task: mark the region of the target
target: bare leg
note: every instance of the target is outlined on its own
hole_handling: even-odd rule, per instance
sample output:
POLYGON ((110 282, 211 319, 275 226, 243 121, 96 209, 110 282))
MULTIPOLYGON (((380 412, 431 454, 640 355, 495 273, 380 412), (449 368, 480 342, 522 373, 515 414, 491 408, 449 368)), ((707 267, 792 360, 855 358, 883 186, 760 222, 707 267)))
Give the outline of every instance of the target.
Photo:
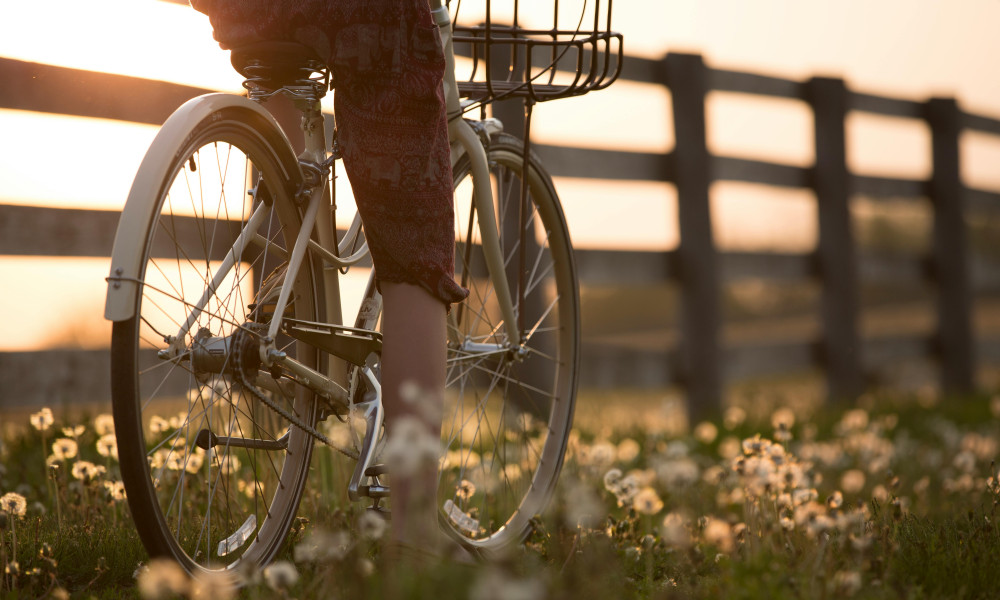
MULTIPOLYGON (((382 386, 387 432, 392 437, 393 427, 402 417, 415 417, 421 420, 435 440, 440 439, 440 415, 444 396, 446 351, 446 312, 444 304, 421 287, 412 284, 383 282, 381 286, 383 298, 382 328, 384 337, 382 355, 382 386), (416 405, 400 392, 406 384, 420 390, 420 405, 416 405)), ((434 550, 439 538, 436 504, 437 484, 437 463, 411 474, 391 474, 392 533, 394 540, 434 550)))

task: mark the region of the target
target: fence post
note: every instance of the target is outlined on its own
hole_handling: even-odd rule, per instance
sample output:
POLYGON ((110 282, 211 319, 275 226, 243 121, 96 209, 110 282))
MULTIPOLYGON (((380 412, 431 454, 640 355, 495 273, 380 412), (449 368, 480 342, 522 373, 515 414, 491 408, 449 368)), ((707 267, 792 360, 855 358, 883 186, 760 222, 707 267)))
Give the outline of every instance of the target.
POLYGON ((705 98, 708 87, 708 72, 700 55, 670 53, 664 60, 664 75, 672 97, 675 146, 672 155, 672 165, 678 197, 678 214, 680 241, 676 256, 681 288, 681 370, 688 393, 689 414, 695 419, 720 409, 722 384, 721 370, 718 260, 713 236, 709 190, 712 177, 711 157, 707 148, 705 98))
POLYGON ((815 77, 807 82, 807 97, 814 111, 815 159, 813 185, 818 206, 818 224, 817 265, 822 285, 821 311, 824 334, 819 347, 826 372, 828 396, 832 399, 849 399, 859 395, 865 389, 859 332, 859 308, 856 251, 851 226, 849 173, 846 162, 845 119, 848 108, 848 91, 842 79, 815 77))
POLYGON ((937 284, 937 333, 936 346, 940 354, 942 390, 948 393, 967 393, 974 389, 974 343, 971 325, 971 286, 968 271, 969 257, 964 216, 964 190, 960 170, 959 137, 961 130, 961 113, 956 100, 949 98, 933 98, 926 103, 926 116, 932 135, 933 174, 928 188, 934 217, 932 259, 933 271, 937 284))

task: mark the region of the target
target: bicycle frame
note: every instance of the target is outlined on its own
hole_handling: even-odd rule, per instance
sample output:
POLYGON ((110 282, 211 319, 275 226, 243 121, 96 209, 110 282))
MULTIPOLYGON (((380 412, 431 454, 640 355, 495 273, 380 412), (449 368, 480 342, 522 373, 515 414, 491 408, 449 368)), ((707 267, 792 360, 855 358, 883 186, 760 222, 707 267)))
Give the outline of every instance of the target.
MULTIPOLYGON (((294 279, 308 252, 331 268, 323 269, 327 325, 351 338, 367 332, 344 327, 338 269, 355 265, 369 254, 366 245, 346 256, 356 244, 362 225, 357 214, 338 248, 334 203, 328 193, 333 160, 327 143, 319 99, 292 98, 302 115, 305 150, 298 158, 293 156, 290 145, 272 149, 286 167, 286 177, 298 201, 308 196, 299 235, 287 256, 287 278, 294 279)), ((488 274, 492 281, 506 329, 507 347, 449 338, 449 342, 471 360, 480 355, 519 348, 522 342, 500 246, 490 173, 484 142, 503 128, 494 118, 474 125, 464 119, 456 81, 450 15, 440 0, 429 0, 432 13, 440 31, 447 65, 444 84, 453 167, 465 154, 470 158, 474 200, 488 274)), ((135 316, 142 266, 138 259, 147 240, 145 225, 158 208, 156 195, 135 193, 153 186, 134 185, 121 217, 113 249, 105 312, 107 320, 124 321, 135 316)), ((256 102, 229 94, 209 94, 188 101, 169 118, 147 154, 163 159, 145 161, 135 180, 155 183, 167 179, 165 169, 170 162, 169 149, 180 145, 192 124, 217 117, 220 111, 237 106, 256 115, 280 130, 275 118, 256 102)), ((274 319, 260 348, 261 360, 266 367, 278 364, 315 392, 347 407, 351 401, 350 381, 343 360, 331 355, 326 373, 320 373, 280 352, 274 344, 282 319, 274 319)), ((187 350, 184 345, 193 324, 205 308, 212 290, 219 285, 250 243, 269 243, 254 230, 260 226, 259 207, 216 271, 211 286, 195 305, 175 336, 170 336, 160 358, 174 359, 187 350)), ((368 434, 348 491, 352 499, 358 499, 360 482, 374 454, 374 444, 382 419, 381 392, 369 366, 353 361, 376 390, 376 400, 361 408, 368 423, 368 434)), ((359 315, 374 327, 381 301, 371 282, 359 315)), ((273 314, 285 314, 292 286, 283 286, 273 314)))

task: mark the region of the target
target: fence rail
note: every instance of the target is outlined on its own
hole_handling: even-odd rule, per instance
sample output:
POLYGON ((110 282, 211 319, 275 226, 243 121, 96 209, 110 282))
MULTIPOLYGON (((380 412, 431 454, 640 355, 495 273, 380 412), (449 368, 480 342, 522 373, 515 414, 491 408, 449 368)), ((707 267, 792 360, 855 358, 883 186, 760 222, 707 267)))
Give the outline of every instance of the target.
MULTIPOLYGON (((657 252, 577 250, 577 261, 584 286, 641 286, 676 283, 681 297, 680 342, 665 350, 585 345, 584 385, 683 385, 695 414, 718 409, 725 381, 767 373, 819 368, 825 371, 831 398, 853 397, 865 389, 872 372, 903 358, 934 358, 940 363, 942 387, 951 393, 973 390, 975 367, 983 360, 1000 363, 1000 340, 974 337, 970 319, 975 291, 1000 289, 1000 268, 969 253, 965 218, 971 211, 1000 211, 1000 191, 967 188, 961 181, 958 137, 965 130, 1000 136, 1000 120, 963 112, 953 99, 937 98, 924 102, 853 92, 841 80, 819 77, 801 81, 707 67, 699 55, 669 54, 661 60, 626 57, 622 79, 665 86, 672 95, 675 148, 667 153, 612 151, 532 144, 554 176, 669 182, 677 187, 681 242, 675 251, 657 252), (708 187, 715 181, 734 181, 813 190, 818 206, 819 244, 806 254, 720 252, 713 238, 708 187), (803 101, 814 112, 815 163, 807 167, 712 154, 707 150, 705 96, 713 90, 803 101), (720 298, 725 284, 749 277, 782 282, 814 281, 821 287, 820 332, 816 339, 724 346, 720 298), (851 174, 846 163, 845 118, 850 111, 922 120, 931 130, 933 175, 925 180, 851 174), (873 199, 928 198, 933 208, 933 242, 926 257, 861 256, 851 227, 850 204, 858 195, 873 199), (890 279, 933 286, 936 290, 936 326, 932 336, 902 336, 868 339, 861 338, 859 288, 864 281, 890 279)), ((209 90, 151 80, 81 71, 0 58, 0 107, 159 125, 181 102, 209 90)), ((0 256, 109 256, 118 212, 62 209, 4 205, 0 197, 0 256)), ((72 388, 83 397, 107 398, 107 351, 54 351, 0 354, 0 405, 49 403, 58 389, 72 388)), ((502 119, 516 130, 520 109, 498 106, 502 119)))

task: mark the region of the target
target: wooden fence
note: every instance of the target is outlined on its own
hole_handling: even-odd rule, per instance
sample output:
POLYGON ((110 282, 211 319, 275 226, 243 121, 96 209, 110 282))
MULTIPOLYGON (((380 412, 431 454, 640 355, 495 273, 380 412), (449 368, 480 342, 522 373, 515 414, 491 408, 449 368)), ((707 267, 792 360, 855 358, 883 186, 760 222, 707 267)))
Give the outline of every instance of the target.
MULTIPOLYGON (((1000 120, 964 113, 952 98, 919 102, 881 97, 850 91, 840 79, 818 78, 803 82, 707 67, 699 55, 669 54, 662 60, 627 58, 622 79, 667 86, 673 101, 674 150, 668 154, 611 151, 533 144, 554 176, 669 182, 677 186, 680 244, 676 250, 664 252, 578 250, 577 255, 583 285, 616 286, 674 283, 681 296, 680 344, 662 352, 584 344, 583 384, 596 386, 681 384, 695 413, 717 410, 725 382, 738 377, 815 368, 824 369, 832 398, 851 398, 865 389, 867 372, 890 360, 931 356, 940 362, 942 387, 951 393, 973 390, 977 360, 1000 361, 1000 339, 975 339, 970 318, 974 292, 966 227, 966 212, 1000 209, 1000 193, 967 188, 960 178, 959 134, 965 129, 1000 135, 1000 120), (819 243, 813 252, 802 254, 720 252, 714 242, 708 188, 715 181, 735 181, 814 190, 818 205, 819 243), (710 154, 707 147, 705 97, 712 90, 800 100, 812 108, 815 124, 815 164, 808 168, 710 154), (814 281, 820 284, 822 335, 792 343, 723 347, 720 297, 726 283, 746 278, 785 281, 814 281), (927 181, 864 176, 849 172, 846 159, 845 118, 850 110, 923 120, 932 132, 933 176, 927 181), (858 255, 851 225, 850 202, 854 197, 930 199, 934 211, 933 245, 929 256, 903 262, 858 255), (937 327, 932 338, 862 339, 859 330, 859 285, 864 273, 891 273, 900 278, 932 283, 937 291, 937 327)), ((129 77, 87 72, 0 58, 0 108, 115 119, 158 125, 184 100, 209 90, 129 77)), ((58 209, 4 205, 0 183, 0 256, 109 257, 118 214, 110 211, 58 209)), ((100 401, 108 398, 108 351, 60 350, 0 354, 0 407, 50 405, 71 389, 75 398, 100 401)), ((501 108, 505 120, 516 123, 517 112, 501 108)))

